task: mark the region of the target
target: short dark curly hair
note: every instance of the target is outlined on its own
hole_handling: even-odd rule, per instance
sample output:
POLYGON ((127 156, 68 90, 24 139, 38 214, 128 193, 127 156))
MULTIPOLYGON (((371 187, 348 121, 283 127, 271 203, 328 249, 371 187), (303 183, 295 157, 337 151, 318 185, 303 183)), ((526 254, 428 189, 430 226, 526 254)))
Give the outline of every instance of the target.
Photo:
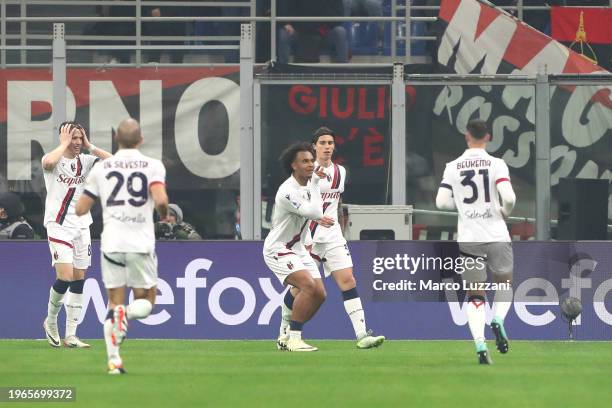
POLYGON ((327 135, 331 135, 335 142, 335 132, 329 128, 322 126, 324 127, 320 127, 314 131, 313 135, 312 144, 316 144, 320 136, 327 135))
POLYGON ((279 160, 281 167, 286 173, 287 175, 291 175, 293 171, 292 164, 296 157, 299 152, 310 152, 314 159, 315 155, 315 152, 311 144, 307 142, 296 142, 285 149, 280 155, 279 160))

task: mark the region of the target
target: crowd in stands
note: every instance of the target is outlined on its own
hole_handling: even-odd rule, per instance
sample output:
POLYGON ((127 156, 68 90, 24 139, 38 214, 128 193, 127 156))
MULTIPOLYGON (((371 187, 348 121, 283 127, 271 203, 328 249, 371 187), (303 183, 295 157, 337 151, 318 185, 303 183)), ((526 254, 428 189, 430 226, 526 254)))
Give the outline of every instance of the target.
MULTIPOLYGON (((216 17, 249 16, 254 4, 257 16, 271 16, 271 0, 239 1, 243 6, 213 5, 221 0, 209 0, 200 6, 198 1, 190 0, 194 5, 187 5, 171 0, 167 0, 168 5, 149 5, 147 1, 143 0, 140 12, 141 17, 187 17, 179 21, 144 21, 141 25, 142 44, 160 48, 142 50, 142 62, 161 62, 182 63, 188 54, 199 55, 219 55, 220 62, 237 63, 240 59, 236 49, 214 50, 187 50, 176 47, 187 45, 238 45, 241 21, 193 21, 189 17, 216 17)), ((276 25, 276 61, 280 63, 309 63, 321 61, 320 56, 326 55, 329 62, 349 62, 357 55, 373 56, 373 61, 380 56, 390 56, 392 23, 379 21, 365 22, 328 21, 322 22, 279 21, 276 25)), ((276 15, 280 17, 303 16, 317 17, 376 16, 391 16, 393 0, 276 0, 276 15)), ((93 23, 77 25, 81 31, 76 33, 95 36, 96 40, 83 41, 88 44, 135 46, 136 24, 132 21, 99 21, 93 23)), ((396 43, 397 55, 405 55, 405 35, 434 37, 436 33, 436 24, 432 21, 419 21, 413 20, 408 34, 403 21, 397 21, 395 30, 399 39, 396 43)), ((136 17, 136 7, 124 0, 114 0, 109 4, 91 6, 83 15, 105 17, 136 17)), ((271 59, 270 23, 259 21, 256 25, 256 53, 258 62, 265 62, 271 59)), ((609 0, 522 0, 523 7, 544 6, 610 6, 609 0)), ((546 34, 550 34, 550 14, 548 10, 527 10, 522 12, 524 21, 546 34)), ((105 63, 134 63, 134 50, 116 48, 97 53, 104 54, 105 63)), ((437 17, 438 9, 419 10, 419 6, 439 6, 441 0, 411 0, 411 15, 418 17, 437 17)), ((433 54, 435 41, 418 40, 411 43, 412 56, 429 56, 433 54)), ((508 8, 516 7, 519 0, 490 0, 495 5, 508 8)), ((22 29, 16 24, 7 24, 7 32, 22 29)), ((18 9, 8 7, 6 15, 18 15, 18 9)), ((46 8, 49 15, 57 15, 58 10, 46 8)), ((28 15, 42 15, 33 12, 33 4, 28 10, 28 15)), ((74 24, 66 31, 75 33, 74 24)), ((518 14, 515 8, 507 11, 512 14, 518 14)), ((71 14, 59 13, 65 15, 74 15, 77 11, 71 9, 71 14)), ((406 4, 404 0, 397 0, 398 5, 406 4)), ((398 9, 397 15, 402 16, 404 12, 398 9)))

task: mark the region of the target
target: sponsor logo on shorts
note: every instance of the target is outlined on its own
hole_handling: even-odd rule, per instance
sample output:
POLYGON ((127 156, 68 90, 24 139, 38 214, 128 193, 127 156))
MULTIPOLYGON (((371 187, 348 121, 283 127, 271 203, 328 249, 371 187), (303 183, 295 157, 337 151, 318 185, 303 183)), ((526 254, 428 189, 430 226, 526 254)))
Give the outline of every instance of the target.
POLYGON ((293 266, 292 262, 288 262, 287 265, 288 269, 292 270, 294 266, 293 266))

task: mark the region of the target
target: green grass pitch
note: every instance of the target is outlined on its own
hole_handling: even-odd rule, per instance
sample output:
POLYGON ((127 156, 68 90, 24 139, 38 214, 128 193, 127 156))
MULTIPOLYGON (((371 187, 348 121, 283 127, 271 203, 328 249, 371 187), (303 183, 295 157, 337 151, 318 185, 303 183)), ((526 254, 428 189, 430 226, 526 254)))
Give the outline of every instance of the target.
MULTIPOLYGON (((610 381, 612 362, 612 342, 512 342, 509 354, 501 355, 489 344, 495 365, 478 366, 472 341, 389 341, 378 349, 357 350, 353 341, 309 341, 321 349, 315 353, 291 353, 277 351, 274 341, 197 341, 128 339, 122 348, 122 355, 128 375, 110 376, 106 374, 106 357, 103 341, 93 341, 91 350, 51 349, 45 341, 0 340, 0 386, 74 386, 77 391, 77 401, 72 403, 52 403, 51 406, 86 407, 177 407, 187 406, 208 407, 379 407, 465 407, 609 407, 612 396, 610 381)), ((20 403, 12 406, 46 405, 20 403)))

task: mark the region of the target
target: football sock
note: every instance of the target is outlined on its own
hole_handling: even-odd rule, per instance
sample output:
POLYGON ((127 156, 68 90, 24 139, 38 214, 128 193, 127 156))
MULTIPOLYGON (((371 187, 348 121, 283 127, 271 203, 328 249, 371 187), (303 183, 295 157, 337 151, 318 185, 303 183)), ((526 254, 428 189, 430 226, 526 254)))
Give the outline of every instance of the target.
POLYGON ((290 322, 290 329, 289 333, 290 339, 292 339, 301 340, 301 336, 303 325, 304 323, 299 322, 292 320, 290 322))
POLYGON ((108 360, 116 364, 121 364, 121 359, 119 355, 119 347, 114 345, 112 341, 112 333, 113 321, 112 323, 113 315, 113 310, 109 310, 105 321, 103 326, 104 336, 106 347, 107 352, 108 360))
POLYGON ((47 317, 56 320, 63 303, 63 299, 68 288, 70 284, 70 282, 57 279, 56 281, 50 289, 49 295, 48 308, 48 312, 47 317))
POLYGON ((292 294, 290 288, 286 293, 283 301, 281 305, 281 324, 279 330, 279 336, 285 334, 289 326, 291 320, 292 310, 294 300, 294 296, 292 294))
POLYGON ((503 322, 511 306, 512 302, 513 293, 512 288, 505 290, 497 290, 494 295, 493 312, 494 319, 500 320, 503 322))
POLYGON ((127 314, 127 318, 131 320, 134 319, 141 319, 145 318, 150 315, 153 307, 152 303, 146 299, 136 299, 126 307, 127 314))
POLYGON ((476 344, 484 342, 485 340, 484 332, 486 319, 485 306, 485 300, 483 296, 477 295, 473 295, 468 298, 467 313, 469 327, 474 340, 476 344))
POLYGON ((76 335, 76 330, 82 309, 84 280, 82 279, 70 282, 70 289, 67 295, 67 299, 65 303, 66 315, 66 337, 76 335))
POLYGON ((342 291, 342 295, 344 300, 344 307, 351 321, 357 340, 367 335, 365 319, 365 315, 363 310, 362 303, 360 299, 356 288, 353 288, 346 291, 342 291))

